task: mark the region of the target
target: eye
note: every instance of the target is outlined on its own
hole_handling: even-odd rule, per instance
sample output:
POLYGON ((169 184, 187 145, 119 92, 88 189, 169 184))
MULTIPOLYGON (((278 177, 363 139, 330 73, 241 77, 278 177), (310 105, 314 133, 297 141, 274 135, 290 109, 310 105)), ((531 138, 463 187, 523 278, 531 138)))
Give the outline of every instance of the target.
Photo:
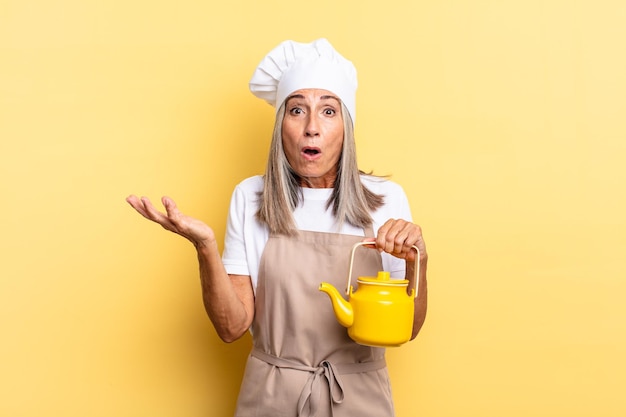
POLYGON ((332 116, 336 114, 336 110, 333 108, 325 108, 322 113, 328 116, 332 116))
POLYGON ((291 114, 294 115, 298 115, 303 114, 303 109, 299 107, 294 107, 289 110, 290 115, 291 114))

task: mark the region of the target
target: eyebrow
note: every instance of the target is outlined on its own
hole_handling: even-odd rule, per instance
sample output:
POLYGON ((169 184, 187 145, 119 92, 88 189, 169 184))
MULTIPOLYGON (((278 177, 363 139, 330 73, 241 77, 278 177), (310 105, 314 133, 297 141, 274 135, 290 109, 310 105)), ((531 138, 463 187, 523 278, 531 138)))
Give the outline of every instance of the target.
MULTIPOLYGON (((305 98, 304 95, 300 94, 296 94, 288 96, 285 102, 287 102, 292 99, 303 99, 305 98)), ((339 98, 333 95, 324 95, 319 98, 323 100, 333 99, 340 103, 341 102, 339 98)))

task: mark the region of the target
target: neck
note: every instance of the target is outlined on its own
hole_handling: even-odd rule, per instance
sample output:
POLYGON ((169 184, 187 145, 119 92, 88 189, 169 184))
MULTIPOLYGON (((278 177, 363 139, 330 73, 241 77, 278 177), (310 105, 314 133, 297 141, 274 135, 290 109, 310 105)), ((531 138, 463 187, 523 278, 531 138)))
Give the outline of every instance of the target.
POLYGON ((331 178, 326 177, 318 178, 313 178, 299 177, 299 183, 300 187, 307 188, 333 188, 335 183, 336 175, 331 178))

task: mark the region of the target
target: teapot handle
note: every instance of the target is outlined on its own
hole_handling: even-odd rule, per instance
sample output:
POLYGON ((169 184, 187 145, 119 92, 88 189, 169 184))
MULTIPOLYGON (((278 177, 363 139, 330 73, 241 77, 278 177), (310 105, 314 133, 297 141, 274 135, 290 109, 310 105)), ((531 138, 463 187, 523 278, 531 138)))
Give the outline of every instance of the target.
MULTIPOLYGON (((351 256, 348 275, 348 280, 346 290, 346 295, 349 295, 350 291, 351 283, 351 278, 353 269, 353 265, 355 250, 360 246, 372 245, 373 242, 357 242, 353 247, 351 252, 351 256)), ((413 245, 412 248, 416 250, 417 254, 415 261, 415 284, 414 297, 417 297, 419 288, 420 255, 420 251, 417 246, 413 245)))

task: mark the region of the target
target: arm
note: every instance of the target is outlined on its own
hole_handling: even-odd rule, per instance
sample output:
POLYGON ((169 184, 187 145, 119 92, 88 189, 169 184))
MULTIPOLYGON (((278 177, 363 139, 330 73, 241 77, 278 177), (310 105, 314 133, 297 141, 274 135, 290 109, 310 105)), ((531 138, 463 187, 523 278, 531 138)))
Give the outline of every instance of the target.
POLYGON ((162 202, 166 209, 166 213, 159 212, 146 197, 140 199, 135 196, 129 196, 126 200, 134 209, 147 219, 159 224, 165 229, 183 236, 195 246, 198 256, 202 289, 203 302, 208 315, 221 339, 228 343, 235 341, 243 335, 251 325, 254 315, 254 296, 250 276, 234 275, 228 275, 223 265, 213 230, 201 221, 185 215, 179 211, 173 200, 163 196, 162 202))
POLYGON ((418 295, 415 299, 415 304, 413 325, 412 340, 416 337, 425 321, 427 308, 427 265, 428 257, 424 240, 422 234, 421 228, 417 225, 407 221, 399 219, 389 219, 379 230, 376 239, 376 246, 379 251, 383 251, 406 260, 406 278, 410 280, 409 286, 408 290, 415 288, 416 283, 414 282, 415 272, 416 251, 411 247, 414 245, 418 247, 420 251, 420 273, 418 278, 419 282, 419 290, 418 295))

